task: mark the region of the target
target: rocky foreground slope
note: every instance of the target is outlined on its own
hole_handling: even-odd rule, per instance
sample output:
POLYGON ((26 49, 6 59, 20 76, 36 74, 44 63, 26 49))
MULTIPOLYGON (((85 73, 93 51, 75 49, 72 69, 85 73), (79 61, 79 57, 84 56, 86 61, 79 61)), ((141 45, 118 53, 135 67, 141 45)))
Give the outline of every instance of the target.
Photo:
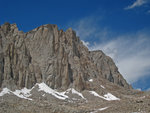
POLYGON ((28 113, 61 113, 65 112, 72 113, 81 113, 88 112, 94 113, 99 112, 118 113, 122 112, 126 113, 137 112, 150 112, 150 98, 148 93, 141 92, 133 90, 119 72, 118 69, 111 58, 107 56, 100 50, 96 51, 89 51, 87 47, 84 46, 81 40, 77 37, 75 32, 70 28, 66 31, 58 30, 58 26, 49 24, 41 26, 26 33, 18 30, 16 24, 5 23, 4 25, 0 26, 0 91, 0 112, 13 113, 21 113, 19 112, 28 113))

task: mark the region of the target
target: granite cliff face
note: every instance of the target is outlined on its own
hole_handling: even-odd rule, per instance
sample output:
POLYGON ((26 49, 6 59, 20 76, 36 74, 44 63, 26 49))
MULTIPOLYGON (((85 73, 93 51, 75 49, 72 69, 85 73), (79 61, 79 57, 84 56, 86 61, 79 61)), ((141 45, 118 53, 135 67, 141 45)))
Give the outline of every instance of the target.
POLYGON ((118 69, 111 58, 107 56, 101 51, 89 51, 87 47, 86 48, 78 37, 77 37, 75 32, 70 28, 66 31, 60 30, 59 31, 57 26, 48 24, 39 27, 31 31, 24 33, 22 31, 18 31, 16 24, 5 23, 4 25, 0 26, 0 87, 7 87, 11 89, 20 88, 25 87, 30 88, 37 83, 44 82, 49 86, 54 89, 60 89, 64 90, 72 87, 80 91, 92 88, 92 87, 89 81, 91 79, 106 79, 111 82, 127 89, 131 88, 126 81, 118 71, 118 69))

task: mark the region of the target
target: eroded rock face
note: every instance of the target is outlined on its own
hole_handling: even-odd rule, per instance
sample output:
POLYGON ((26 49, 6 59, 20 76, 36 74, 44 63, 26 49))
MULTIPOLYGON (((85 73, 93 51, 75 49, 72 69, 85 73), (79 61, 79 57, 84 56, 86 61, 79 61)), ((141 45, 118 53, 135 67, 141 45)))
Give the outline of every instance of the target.
POLYGON ((0 87, 7 87, 12 89, 25 87, 30 88, 37 82, 44 82, 52 88, 61 89, 65 90, 70 87, 73 87, 79 91, 90 88, 89 79, 94 78, 104 78, 114 83, 126 88, 130 88, 130 87, 120 73, 119 73, 117 68, 111 58, 107 56, 101 51, 89 51, 87 47, 86 48, 77 36, 75 32, 70 28, 65 32, 62 30, 58 30, 57 25, 49 25, 51 24, 41 26, 31 31, 24 33, 18 30, 16 24, 5 23, 4 25, 0 26, 0 87))

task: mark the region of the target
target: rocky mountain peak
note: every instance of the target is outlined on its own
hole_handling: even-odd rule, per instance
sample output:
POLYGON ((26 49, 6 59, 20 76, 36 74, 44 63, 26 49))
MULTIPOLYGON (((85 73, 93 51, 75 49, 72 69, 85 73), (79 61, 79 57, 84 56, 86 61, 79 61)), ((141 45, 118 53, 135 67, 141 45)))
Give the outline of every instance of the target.
POLYGON ((3 34, 4 32, 7 36, 7 33, 12 32, 17 32, 18 30, 17 25, 15 24, 11 24, 7 22, 1 26, 1 30, 3 30, 3 34))
POLYGON ((20 32, 15 24, 6 23, 0 27, 0 87, 7 87, 11 89, 20 88, 24 87, 31 88, 34 84, 44 82, 50 87, 54 89, 59 89, 64 90, 72 87, 80 91, 86 89, 91 89, 93 85, 89 80, 92 79, 94 80, 97 79, 97 83, 98 85, 101 79, 105 79, 113 83, 125 88, 131 88, 129 85, 119 72, 112 59, 104 54, 102 51, 89 51, 87 47, 85 47, 80 39, 76 35, 75 31, 70 28, 65 32, 62 30, 58 30, 58 26, 49 24, 41 26, 26 33, 20 32))

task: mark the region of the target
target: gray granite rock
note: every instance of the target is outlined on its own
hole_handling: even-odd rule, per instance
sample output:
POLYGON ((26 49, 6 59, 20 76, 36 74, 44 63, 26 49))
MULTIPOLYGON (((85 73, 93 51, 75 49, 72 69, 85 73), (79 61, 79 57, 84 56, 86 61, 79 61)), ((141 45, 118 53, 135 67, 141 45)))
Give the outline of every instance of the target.
POLYGON ((70 87, 74 87, 76 89, 80 91, 90 88, 89 79, 103 78, 113 83, 121 86, 125 88, 131 88, 130 86, 122 76, 119 72, 118 69, 111 58, 107 56, 101 51, 89 51, 87 47, 85 47, 81 41, 76 35, 75 31, 70 28, 66 31, 58 30, 58 26, 49 24, 41 26, 26 33, 21 32, 23 31, 18 31, 16 24, 5 23, 4 25, 0 26, 0 87, 7 87, 11 89, 20 88, 25 87, 30 88, 36 83, 44 82, 52 88, 65 90, 70 87))

